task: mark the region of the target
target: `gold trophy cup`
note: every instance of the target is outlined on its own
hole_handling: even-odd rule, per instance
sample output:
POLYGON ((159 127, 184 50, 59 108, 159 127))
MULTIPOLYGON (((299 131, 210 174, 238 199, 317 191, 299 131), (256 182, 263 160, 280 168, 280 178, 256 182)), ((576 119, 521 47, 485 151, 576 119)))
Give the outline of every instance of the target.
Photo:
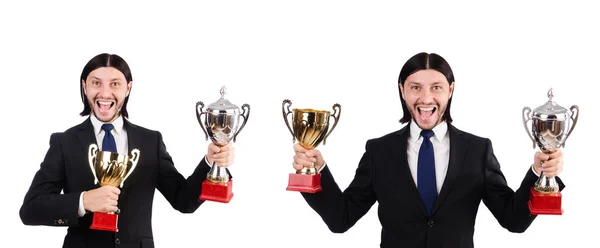
MULTIPOLYGON (((90 166, 95 180, 95 184, 99 183, 101 187, 108 185, 122 188, 124 182, 129 176, 135 168, 139 160, 140 152, 138 149, 133 149, 131 157, 121 154, 99 150, 97 144, 92 144, 89 146, 88 157, 90 166)), ((120 211, 118 209, 116 213, 110 212, 112 213, 93 212, 93 220, 90 229, 118 232, 118 215, 120 211)))
MULTIPOLYGON (((341 109, 341 105, 337 103, 333 105, 333 114, 329 111, 324 110, 304 109, 295 108, 290 112, 291 101, 287 99, 283 101, 282 110, 284 120, 289 130, 293 137, 293 143, 297 140, 302 147, 309 150, 315 149, 322 141, 325 146, 327 138, 335 128, 340 117, 341 109), (329 128, 329 122, 331 117, 335 120, 330 130, 329 128), (288 115, 292 114, 292 127, 288 121, 288 115)), ((322 190, 320 174, 314 165, 305 167, 295 173, 290 173, 287 190, 309 193, 315 193, 322 190)))

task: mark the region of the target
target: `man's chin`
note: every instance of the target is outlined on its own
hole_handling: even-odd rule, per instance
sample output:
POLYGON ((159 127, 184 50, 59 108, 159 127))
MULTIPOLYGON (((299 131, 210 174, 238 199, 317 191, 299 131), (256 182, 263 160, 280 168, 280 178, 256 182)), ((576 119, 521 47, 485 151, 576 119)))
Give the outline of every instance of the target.
POLYGON ((418 127, 424 130, 430 130, 432 129, 440 123, 439 118, 435 120, 425 122, 423 121, 419 121, 415 119, 417 118, 413 118, 418 127))
POLYGON ((111 113, 106 115, 101 115, 94 113, 94 116, 99 120, 102 122, 109 123, 113 121, 119 116, 115 113, 111 113))

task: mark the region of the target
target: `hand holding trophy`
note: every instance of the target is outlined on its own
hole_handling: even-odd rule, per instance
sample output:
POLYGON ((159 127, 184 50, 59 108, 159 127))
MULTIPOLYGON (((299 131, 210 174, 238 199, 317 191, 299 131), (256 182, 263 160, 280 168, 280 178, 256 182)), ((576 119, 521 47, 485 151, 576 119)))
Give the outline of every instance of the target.
MULTIPOLYGON (((206 141, 210 137, 211 141, 218 146, 222 146, 226 145, 231 141, 236 141, 236 137, 245 125, 249 117, 250 107, 247 103, 242 105, 243 112, 240 115, 240 109, 226 99, 226 88, 223 86, 220 90, 221 98, 215 102, 207 106, 207 110, 203 112, 204 103, 200 101, 196 103, 196 113, 198 121, 206 137, 206 141), (241 117, 244 122, 239 122, 241 117), (201 118, 204 114, 204 119, 201 118)), ((226 169, 217 165, 213 162, 211 169, 207 175, 206 179, 202 184, 202 192, 198 199, 225 203, 229 202, 233 196, 232 189, 232 181, 226 169)))
MULTIPOLYGON (((340 117, 341 109, 341 105, 337 103, 333 105, 334 113, 324 110, 302 109, 295 108, 291 112, 289 108, 293 103, 287 99, 282 102, 282 111, 284 120, 289 130, 293 137, 293 143, 297 140, 302 147, 309 150, 314 149, 319 145, 322 140, 325 145, 327 138, 335 128, 340 117), (330 117, 335 119, 333 125, 329 131, 329 121, 330 117), (292 126, 291 128, 287 118, 289 114, 292 114, 292 126)), ((308 193, 315 193, 321 191, 321 177, 314 165, 289 174, 289 178, 287 191, 296 191, 308 193)))
MULTIPOLYGON (((558 105, 552 100, 554 93, 551 88, 548 92, 549 100, 545 104, 534 109, 532 114, 529 107, 523 108, 523 123, 526 130, 533 143, 533 149, 537 145, 544 153, 549 154, 564 146, 566 140, 570 135, 576 125, 579 113, 579 108, 575 105, 571 106, 570 111, 558 105), (526 125, 530 121, 532 121, 531 126, 526 125)), ((541 173, 540 177, 530 191, 529 207, 531 214, 552 214, 559 215, 563 213, 562 204, 562 195, 559 190, 559 186, 554 177, 548 177, 541 173)))
MULTIPOLYGON (((121 154, 105 151, 99 151, 97 144, 90 144, 88 151, 88 159, 95 181, 94 183, 100 183, 100 186, 106 186, 123 187, 124 182, 134 170, 139 160, 140 152, 138 149, 133 149, 131 157, 121 154)), ((116 213, 110 213, 94 212, 92 223, 89 229, 118 232, 118 215, 120 211, 118 209, 116 213)))

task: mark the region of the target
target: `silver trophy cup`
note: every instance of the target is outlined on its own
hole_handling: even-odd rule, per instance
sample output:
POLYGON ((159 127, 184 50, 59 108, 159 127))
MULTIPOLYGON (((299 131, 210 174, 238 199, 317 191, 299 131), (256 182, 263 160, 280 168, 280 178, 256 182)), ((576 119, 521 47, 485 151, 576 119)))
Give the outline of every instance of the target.
MULTIPOLYGON (((218 146, 222 146, 226 145, 233 140, 235 142, 238 134, 244 127, 248 119, 250 111, 250 106, 247 104, 243 104, 241 114, 239 108, 227 100, 226 95, 226 88, 223 86, 220 90, 221 98, 215 102, 207 106, 206 112, 204 109, 204 103, 200 101, 196 103, 196 113, 198 121, 206 137, 206 141, 210 137, 211 141, 218 146), (203 114, 205 118, 202 118, 203 114)), ((226 184, 230 180, 229 175, 225 169, 213 163, 212 167, 207 176, 207 180, 216 183, 226 184)))
MULTIPOLYGON (((533 109, 533 113, 529 107, 523 108, 522 116, 525 129, 533 143, 533 149, 537 145, 543 152, 548 154, 552 153, 557 149, 565 146, 565 141, 570 135, 576 125, 579 113, 579 108, 575 105, 571 106, 570 111, 560 106, 553 101, 554 94, 553 89, 549 89, 548 94, 549 99, 545 104, 533 109), (530 120, 531 124, 527 125, 530 120)), ((554 177, 549 178, 542 174, 534 186, 535 191, 544 194, 551 194, 559 191, 559 187, 554 177)))

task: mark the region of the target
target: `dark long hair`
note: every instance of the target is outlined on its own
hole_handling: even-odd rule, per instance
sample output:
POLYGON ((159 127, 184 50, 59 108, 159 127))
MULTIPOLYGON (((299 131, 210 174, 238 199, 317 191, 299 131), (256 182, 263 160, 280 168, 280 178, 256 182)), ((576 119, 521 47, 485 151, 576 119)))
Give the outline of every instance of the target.
MULTIPOLYGON (((82 81, 85 82, 89 74, 93 71, 99 68, 104 67, 112 67, 120 71, 124 75, 127 82, 128 83, 132 81, 132 75, 129 67, 125 60, 119 56, 115 54, 102 53, 92 58, 85 66, 82 72, 81 77, 79 83, 81 96, 84 107, 83 111, 79 115, 84 116, 91 114, 91 108, 88 103, 87 98, 84 92, 82 81)), ((121 115, 126 118, 128 118, 128 113, 126 108, 130 93, 125 98, 121 111, 121 115)))
MULTIPOLYGON (((398 83, 404 87, 405 80, 414 73, 421 70, 432 69, 437 71, 444 75, 450 85, 455 79, 451 67, 445 59, 437 54, 433 53, 427 53, 423 52, 417 54, 412 57, 405 63, 400 72, 398 83)), ((400 90, 400 87, 398 86, 403 112, 403 117, 399 122, 406 123, 413 119, 400 90)), ((448 101, 446 110, 441 118, 449 123, 453 122, 450 113, 450 109, 452 98, 452 96, 448 101)))

